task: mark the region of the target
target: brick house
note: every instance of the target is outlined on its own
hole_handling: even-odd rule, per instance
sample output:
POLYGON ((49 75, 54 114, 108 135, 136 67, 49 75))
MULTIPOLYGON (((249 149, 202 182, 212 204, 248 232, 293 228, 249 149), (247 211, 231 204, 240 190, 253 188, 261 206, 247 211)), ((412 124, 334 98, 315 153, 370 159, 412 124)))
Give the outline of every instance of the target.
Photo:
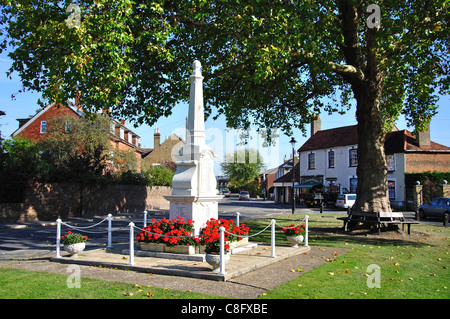
MULTIPOLYGON (((358 143, 357 125, 325 130, 320 130, 320 121, 313 121, 311 133, 315 133, 298 149, 300 160, 300 185, 306 179, 314 179, 320 182, 325 186, 337 185, 341 188, 341 192, 355 193, 358 180, 356 170, 358 163, 357 155, 358 143)), ((388 185, 390 201, 393 208, 404 209, 407 205, 407 192, 405 184, 405 173, 417 173, 431 171, 450 172, 450 147, 430 141, 430 131, 420 132, 416 136, 407 130, 395 130, 386 134, 385 143, 385 153, 388 166, 388 185)))
MULTIPOLYGON (((12 133, 12 137, 16 137, 16 136, 30 139, 36 142, 40 142, 47 137, 48 126, 52 119, 58 117, 65 117, 84 118, 84 114, 81 107, 76 100, 75 104, 68 100, 68 106, 56 104, 50 104, 38 112, 33 117, 18 119, 19 123, 18 129, 12 133)), ((125 121, 123 120, 118 121, 111 118, 110 123, 110 142, 113 148, 123 151, 129 151, 134 152, 139 168, 141 167, 141 154, 143 153, 141 146, 140 136, 125 126, 125 121)))
POLYGON ((268 169, 263 170, 260 174, 257 179, 258 180, 258 184, 261 185, 262 191, 263 189, 263 194, 262 194, 264 198, 273 198, 274 196, 274 183, 278 169, 278 167, 274 168, 268 169))
POLYGON ((165 140, 161 144, 161 137, 159 129, 155 129, 154 136, 154 145, 153 149, 149 148, 143 150, 142 158, 143 166, 149 168, 153 166, 157 166, 166 163, 175 162, 174 156, 185 143, 183 139, 174 133, 173 132, 170 136, 166 136, 165 140))

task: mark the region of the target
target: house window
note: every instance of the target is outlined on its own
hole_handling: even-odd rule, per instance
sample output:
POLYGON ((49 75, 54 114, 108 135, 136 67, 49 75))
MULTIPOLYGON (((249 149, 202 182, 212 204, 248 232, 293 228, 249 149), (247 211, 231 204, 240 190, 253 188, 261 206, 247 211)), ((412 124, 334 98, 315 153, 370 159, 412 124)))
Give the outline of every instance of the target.
POLYGON ((357 149, 350 149, 349 152, 349 166, 352 167, 356 167, 358 164, 357 153, 357 149))
POLYGON ((350 178, 349 183, 350 181, 350 193, 355 194, 357 190, 357 182, 358 182, 357 178, 350 178))
POLYGON ((120 138, 123 139, 124 139, 124 128, 122 127, 120 127, 120 138))
POLYGON ((72 130, 72 125, 71 121, 66 121, 65 126, 65 133, 70 133, 72 130))
POLYGON ((395 185, 395 181, 388 181, 388 185, 389 199, 395 199, 396 197, 395 185))
POLYGON ((110 133, 112 134, 116 134, 115 129, 115 125, 112 121, 110 124, 110 133))
POLYGON ((46 133, 47 127, 46 129, 47 123, 47 121, 41 121, 40 128, 40 133, 46 133))
POLYGON ((335 154, 333 150, 330 150, 328 153, 328 167, 330 168, 334 168, 335 166, 335 154))
POLYGON ((386 159, 388 170, 388 171, 393 172, 391 171, 395 171, 395 160, 394 155, 386 155, 386 159))
POLYGON ((311 170, 315 169, 315 153, 312 153, 308 154, 308 169, 311 170))
POLYGON ((130 132, 128 132, 128 141, 131 145, 132 143, 132 133, 130 132))

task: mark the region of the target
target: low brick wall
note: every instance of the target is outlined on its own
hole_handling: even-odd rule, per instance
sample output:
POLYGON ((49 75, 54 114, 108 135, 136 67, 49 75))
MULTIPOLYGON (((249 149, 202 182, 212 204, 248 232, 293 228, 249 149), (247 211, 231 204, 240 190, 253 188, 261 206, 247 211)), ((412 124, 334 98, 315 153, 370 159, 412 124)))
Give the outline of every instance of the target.
POLYGON ((124 185, 92 186, 82 187, 76 184, 53 183, 53 184, 36 183, 29 185, 25 191, 24 203, 0 203, 0 222, 30 221, 37 220, 56 220, 59 216, 60 218, 101 215, 137 212, 141 212, 145 210, 168 210, 170 206, 168 201, 162 196, 171 194, 171 187, 154 187, 139 185, 124 185))

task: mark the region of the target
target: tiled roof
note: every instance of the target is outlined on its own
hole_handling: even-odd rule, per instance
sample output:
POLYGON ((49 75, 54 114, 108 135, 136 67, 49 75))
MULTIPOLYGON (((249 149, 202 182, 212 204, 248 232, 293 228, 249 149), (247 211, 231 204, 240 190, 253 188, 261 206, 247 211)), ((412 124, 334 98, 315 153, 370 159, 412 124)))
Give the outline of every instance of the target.
MULTIPOLYGON (((306 141, 298 150, 298 152, 310 151, 314 150, 331 148, 340 146, 353 145, 358 145, 358 138, 357 125, 352 126, 342 127, 319 131, 306 141)), ((436 143, 431 141, 429 146, 418 146, 415 135, 407 130, 402 130, 398 131, 394 131, 386 134, 385 147, 385 153, 389 154, 407 152, 431 152, 442 151, 446 152, 450 151, 450 147, 436 143)))
POLYGON ((386 134, 385 147, 385 153, 389 154, 407 152, 432 152, 443 151, 447 152, 450 151, 450 147, 436 143, 430 140, 430 146, 419 146, 416 141, 416 137, 409 130, 405 130, 391 132, 386 134))
POLYGON ((318 131, 303 144, 298 150, 298 152, 302 152, 306 151, 331 148, 339 146, 354 145, 358 144, 358 140, 357 125, 349 126, 325 130, 318 131))
MULTIPOLYGON (((274 182, 292 182, 292 168, 289 172, 275 180, 274 182)), ((299 179, 300 171, 300 167, 299 163, 297 163, 294 168, 295 172, 295 180, 298 181, 299 179)))

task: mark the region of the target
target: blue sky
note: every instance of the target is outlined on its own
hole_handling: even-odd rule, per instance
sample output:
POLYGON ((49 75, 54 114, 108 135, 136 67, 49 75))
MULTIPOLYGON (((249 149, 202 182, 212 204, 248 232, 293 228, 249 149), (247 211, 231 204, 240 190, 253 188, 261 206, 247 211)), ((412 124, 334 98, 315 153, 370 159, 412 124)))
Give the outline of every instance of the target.
MULTIPOLYGON (((7 113, 0 117, 0 130, 3 138, 8 138, 18 127, 18 118, 25 118, 35 114, 38 108, 37 101, 41 94, 28 92, 17 94, 15 99, 11 100, 11 94, 17 93, 21 88, 19 77, 14 74, 12 80, 6 77, 6 72, 11 64, 11 59, 3 52, 0 56, 0 109, 7 113)), ((145 125, 135 128, 130 123, 126 124, 141 136, 142 147, 153 148, 153 136, 155 128, 159 128, 162 140, 167 136, 175 133, 184 138, 185 134, 185 121, 188 111, 188 104, 184 103, 176 106, 171 116, 167 118, 162 118, 152 127, 145 125)), ((224 117, 220 117, 217 121, 210 119, 205 124, 207 144, 212 148, 218 157, 216 163, 223 160, 225 153, 233 152, 237 141, 236 132, 227 132, 224 117)), ((440 98, 438 113, 431 123, 431 141, 450 146, 450 96, 440 98)), ((268 149, 261 149, 261 145, 255 131, 250 132, 252 138, 251 145, 257 146, 264 156, 266 165, 270 168, 280 165, 285 155, 290 156, 292 149, 289 142, 292 137, 283 135, 281 131, 276 145, 268 149)), ((330 116, 325 113, 321 114, 322 129, 327 129, 356 124, 355 109, 353 108, 344 115, 334 114, 330 116)), ((309 138, 310 131, 307 127, 307 136, 303 136, 299 130, 294 130, 294 136, 297 141, 296 150, 309 138)), ((406 127, 406 121, 400 119, 397 123, 398 129, 414 129, 406 127)), ((215 170, 216 174, 220 174, 220 167, 216 165, 215 170)))

